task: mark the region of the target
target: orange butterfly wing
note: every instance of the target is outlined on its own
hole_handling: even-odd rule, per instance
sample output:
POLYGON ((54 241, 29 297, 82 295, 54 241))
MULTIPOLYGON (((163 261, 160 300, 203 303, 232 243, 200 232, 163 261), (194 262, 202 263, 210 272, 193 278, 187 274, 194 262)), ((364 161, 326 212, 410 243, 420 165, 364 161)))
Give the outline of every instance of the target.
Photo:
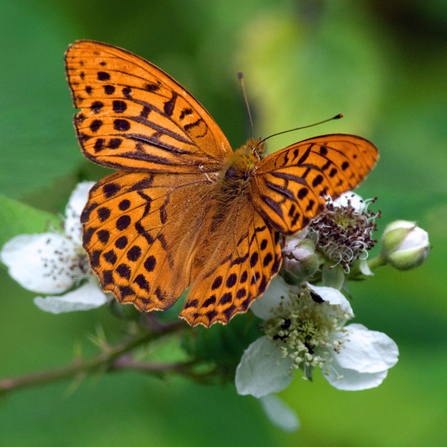
POLYGON ((370 142, 358 136, 343 134, 331 134, 312 138, 302 141, 270 155, 260 161, 252 180, 254 191, 253 199, 256 208, 270 226, 285 235, 291 235, 306 227, 312 219, 324 211, 326 198, 328 195, 334 200, 343 193, 357 187, 379 160, 377 148, 370 142))
POLYGON ((103 289, 114 293, 118 300, 123 303, 133 303, 140 311, 161 310, 169 308, 191 282, 190 274, 194 248, 208 210, 202 203, 212 200, 212 185, 204 174, 167 174, 119 171, 106 177, 96 184, 90 192, 89 200, 81 216, 81 221, 84 226, 83 245, 89 255, 91 266, 99 278, 103 289))
POLYGON ((94 162, 111 168, 159 172, 207 172, 220 170, 222 163, 233 153, 225 136, 212 118, 199 102, 173 79, 153 64, 125 50, 105 44, 86 40, 77 42, 69 47, 65 56, 66 71, 75 107, 83 109, 75 117, 75 125, 78 138, 85 156, 94 162))
POLYGON ((193 325, 202 324, 207 327, 216 322, 226 324, 235 314, 246 312, 252 301, 264 293, 272 277, 277 274, 282 262, 278 233, 270 227, 255 209, 250 194, 245 194, 228 206, 222 219, 214 220, 208 219, 209 224, 202 233, 203 238, 198 245, 198 250, 195 256, 192 272, 192 280, 185 305, 180 315, 193 325))

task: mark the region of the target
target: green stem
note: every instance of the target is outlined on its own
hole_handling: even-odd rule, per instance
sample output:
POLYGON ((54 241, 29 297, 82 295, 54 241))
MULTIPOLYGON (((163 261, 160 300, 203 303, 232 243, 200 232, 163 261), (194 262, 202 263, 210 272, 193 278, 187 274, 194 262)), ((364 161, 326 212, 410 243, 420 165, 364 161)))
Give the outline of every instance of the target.
MULTIPOLYGON (((372 271, 377 268, 383 266, 387 264, 386 260, 382 256, 380 253, 379 255, 374 257, 375 258, 368 259, 367 263, 371 271, 372 271)), ((360 270, 358 263, 351 269, 347 279, 356 281, 363 280, 367 278, 360 270)))
POLYGON ((121 358, 116 360, 113 365, 113 370, 117 371, 126 369, 150 374, 158 377, 162 377, 167 373, 176 372, 197 382, 202 384, 211 383, 216 376, 216 372, 214 367, 205 371, 197 372, 193 369, 198 365, 204 364, 201 360, 192 360, 183 362, 167 363, 159 363, 137 362, 130 359, 121 358))
POLYGON ((101 370, 115 370, 113 364, 116 359, 137 347, 171 333, 184 326, 184 322, 180 321, 173 324, 160 327, 157 331, 149 332, 138 337, 132 338, 115 346, 107 346, 103 352, 96 356, 86 360, 74 360, 72 364, 66 366, 61 368, 35 373, 20 377, 14 378, 0 379, 0 394, 15 390, 36 386, 70 378, 82 377, 89 373, 101 370))
POLYGON ((367 261, 370 270, 386 265, 387 263, 384 257, 380 254, 379 255, 372 258, 367 261))

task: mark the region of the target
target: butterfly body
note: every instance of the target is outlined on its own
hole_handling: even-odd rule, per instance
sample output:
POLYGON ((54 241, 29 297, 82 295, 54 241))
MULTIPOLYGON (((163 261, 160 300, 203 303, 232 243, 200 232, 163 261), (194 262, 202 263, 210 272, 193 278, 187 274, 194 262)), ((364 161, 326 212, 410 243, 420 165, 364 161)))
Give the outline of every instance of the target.
POLYGON ((261 144, 261 149, 255 148, 261 141, 251 139, 244 145, 233 153, 228 159, 225 165, 221 171, 218 180, 219 183, 216 200, 219 202, 226 203, 244 194, 245 190, 250 187, 251 179, 255 172, 256 166, 260 159, 259 156, 263 153, 264 143, 261 144))
POLYGON ((188 292, 181 316, 192 325, 201 324, 208 327, 215 322, 226 323, 236 314, 247 311, 251 303, 264 292, 281 265, 280 234, 290 235, 305 228, 313 218, 324 211, 326 196, 334 198, 358 185, 376 163, 379 154, 373 144, 359 136, 340 134, 325 135, 300 142, 263 158, 264 144, 257 140, 250 140, 234 153, 223 133, 202 105, 171 77, 149 62, 125 50, 94 41, 78 41, 68 49, 65 57, 66 71, 75 106, 82 109, 75 117, 75 129, 84 155, 96 163, 119 170, 98 182, 92 189, 81 217, 83 228, 83 245, 103 289, 112 292, 121 303, 133 303, 140 311, 163 310, 171 306, 187 287, 188 292))

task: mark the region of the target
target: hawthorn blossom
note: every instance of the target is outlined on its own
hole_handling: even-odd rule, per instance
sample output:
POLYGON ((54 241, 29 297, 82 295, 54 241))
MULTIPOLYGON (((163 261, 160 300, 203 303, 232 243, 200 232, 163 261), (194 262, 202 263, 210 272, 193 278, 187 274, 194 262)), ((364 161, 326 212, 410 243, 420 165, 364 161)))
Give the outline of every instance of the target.
POLYGON ((238 393, 243 395, 250 394, 258 398, 283 390, 291 383, 295 370, 302 369, 304 378, 312 379, 313 370, 318 366, 331 385, 342 390, 361 390, 375 387, 381 384, 387 375, 388 369, 396 364, 398 355, 397 344, 383 333, 369 330, 361 324, 352 324, 345 327, 346 322, 354 317, 350 304, 339 290, 328 287, 319 287, 304 283, 299 286, 288 286, 281 277, 277 276, 272 281, 266 293, 253 303, 251 309, 256 315, 264 320, 263 328, 266 335, 259 338, 246 349, 236 371, 236 386, 238 393))
POLYGON ((80 220, 80 215, 87 200, 89 189, 93 186, 94 182, 83 182, 78 184, 72 193, 66 208, 66 218, 64 222, 64 231, 30 235, 26 234, 16 236, 5 244, 0 253, 1 260, 8 267, 9 275, 25 288, 34 292, 50 295, 43 298, 39 296, 34 299, 34 303, 42 310, 53 313, 58 313, 79 310, 86 310, 102 306, 106 301, 106 295, 101 290, 89 264, 87 256, 82 247, 82 234, 80 220))

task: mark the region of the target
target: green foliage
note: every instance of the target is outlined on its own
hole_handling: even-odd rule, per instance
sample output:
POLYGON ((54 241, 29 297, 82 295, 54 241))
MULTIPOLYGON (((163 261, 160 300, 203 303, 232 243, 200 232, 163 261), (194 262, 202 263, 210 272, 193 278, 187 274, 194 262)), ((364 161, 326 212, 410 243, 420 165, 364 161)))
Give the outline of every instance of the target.
POLYGON ((199 326, 193 331, 186 331, 182 340, 182 346, 193 356, 216 364, 218 368, 225 369, 229 380, 234 380, 234 373, 237 366, 244 351, 248 346, 252 342, 264 334, 256 327, 255 321, 261 324, 261 320, 255 317, 251 312, 232 319, 226 326, 219 324, 212 325, 209 329, 199 326))
POLYGON ((53 214, 36 209, 30 206, 4 196, 0 196, 0 220, 1 224, 0 241, 0 246, 15 236, 22 234, 28 234, 41 233, 55 229, 61 230, 61 219, 53 214))

